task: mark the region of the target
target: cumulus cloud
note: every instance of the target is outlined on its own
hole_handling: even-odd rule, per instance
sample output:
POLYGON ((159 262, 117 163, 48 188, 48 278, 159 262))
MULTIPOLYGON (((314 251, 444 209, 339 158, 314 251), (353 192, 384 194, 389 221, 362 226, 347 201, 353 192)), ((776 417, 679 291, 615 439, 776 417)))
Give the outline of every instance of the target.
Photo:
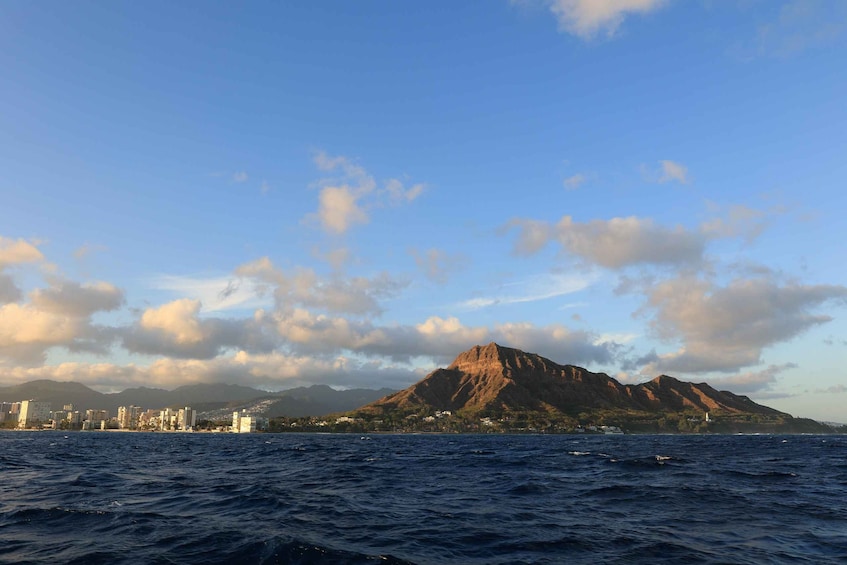
POLYGON ((519 229, 518 239, 514 249, 518 254, 530 254, 538 251, 552 241, 556 241, 564 251, 588 262, 609 268, 619 268, 635 265, 687 265, 699 263, 702 259, 707 237, 699 231, 690 231, 680 226, 668 228, 657 225, 651 220, 637 217, 616 218, 583 222, 574 221, 571 216, 564 216, 556 225, 534 220, 513 220, 509 225, 519 229))
POLYGON ((301 268, 287 274, 276 266, 267 257, 242 265, 235 272, 240 276, 253 279, 258 283, 257 290, 261 292, 263 287, 272 293, 278 309, 290 309, 298 305, 332 312, 359 315, 373 315, 381 313, 382 309, 378 300, 393 297, 409 283, 395 279, 386 273, 379 274, 371 278, 365 277, 345 277, 339 274, 321 277, 314 270, 301 268))
POLYGON ((197 318, 201 305, 198 300, 180 299, 156 308, 147 309, 142 315, 140 323, 141 327, 147 330, 159 330, 170 335, 178 344, 198 343, 203 337, 203 332, 200 331, 200 324, 197 318))
POLYGON ((385 357, 397 362, 409 362, 412 358, 427 357, 446 364, 459 352, 476 345, 493 341, 533 351, 556 355, 550 358, 575 363, 607 363, 615 357, 619 344, 608 341, 600 343, 595 335, 588 332, 574 331, 562 325, 535 326, 529 323, 500 324, 490 328, 482 326, 473 327, 465 326, 458 318, 433 316, 416 325, 395 325, 377 326, 368 320, 354 321, 345 318, 314 314, 305 310, 296 310, 291 313, 276 313, 271 316, 278 332, 298 354, 330 354, 339 350, 345 350, 369 357, 385 357))
POLYGON ((75 317, 87 317, 98 311, 110 311, 118 309, 124 302, 124 292, 110 283, 103 282, 85 283, 81 284, 73 281, 58 279, 47 289, 35 289, 30 295, 31 305, 37 309, 75 317))
POLYGON ((551 0, 550 9, 557 18, 560 29, 587 40, 592 38, 601 33, 609 37, 615 34, 626 17, 632 14, 645 14, 656 10, 665 4, 665 0, 551 0))
POLYGON ((393 178, 386 181, 383 188, 379 189, 376 180, 364 168, 345 156, 332 157, 320 151, 314 158, 315 165, 322 171, 329 173, 339 173, 338 177, 321 179, 318 184, 322 187, 318 196, 319 205, 316 213, 307 216, 307 220, 317 220, 325 232, 341 236, 356 225, 366 224, 370 221, 369 208, 387 203, 395 205, 412 202, 423 193, 425 186, 422 182, 406 188, 401 180, 393 178))
POLYGON ((22 239, 13 239, 0 236, 0 270, 12 265, 26 263, 32 263, 41 261, 45 258, 35 244, 22 239))
POLYGON ((682 276, 659 283, 647 290, 647 309, 656 312, 649 326, 658 338, 671 341, 678 340, 684 344, 678 351, 656 356, 648 362, 645 372, 697 373, 713 371, 733 372, 740 368, 760 364, 763 348, 790 340, 811 328, 832 321, 831 316, 814 311, 827 303, 846 304, 847 287, 836 285, 804 285, 797 283, 781 284, 771 279, 738 279, 724 286, 694 276, 682 276))
POLYGON ((251 354, 243 350, 210 359, 159 359, 148 365, 68 362, 52 366, 0 368, 0 380, 10 383, 21 383, 37 379, 45 379, 80 382, 100 389, 121 390, 131 386, 152 386, 170 389, 189 384, 202 383, 217 383, 238 384, 266 390, 279 390, 301 385, 320 384, 349 386, 405 388, 425 375, 422 370, 376 360, 362 360, 340 355, 326 359, 278 353, 251 354))
POLYGON ((108 283, 81 284, 55 278, 49 288, 32 290, 29 303, 10 302, 0 307, 0 362, 3 358, 28 365, 41 363, 45 360, 47 350, 53 347, 63 347, 71 351, 90 351, 102 353, 113 338, 107 331, 92 325, 90 317, 96 312, 115 310, 123 304, 123 292, 108 283))
POLYGON ((206 317, 201 316, 202 305, 198 300, 180 299, 144 311, 136 324, 129 327, 116 329, 124 348, 133 353, 168 356, 185 359, 211 359, 228 349, 243 349, 250 352, 270 352, 280 343, 279 337, 268 327, 260 314, 250 318, 235 319, 206 317))
POLYGON ((21 299, 22 293, 12 277, 6 274, 0 273, 0 305, 6 304, 11 302, 15 302, 21 299))
POLYGON ((319 194, 319 209, 317 214, 324 229, 329 232, 337 234, 343 234, 354 225, 368 223, 369 217, 357 203, 360 197, 354 189, 346 185, 338 187, 324 187, 319 194))

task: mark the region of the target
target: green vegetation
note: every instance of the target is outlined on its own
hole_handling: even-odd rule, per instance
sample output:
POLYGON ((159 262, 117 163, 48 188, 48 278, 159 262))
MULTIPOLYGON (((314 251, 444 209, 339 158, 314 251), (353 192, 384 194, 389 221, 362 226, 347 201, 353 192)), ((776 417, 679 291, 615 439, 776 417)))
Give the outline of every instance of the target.
POLYGON ((847 426, 838 429, 807 419, 795 418, 785 415, 769 415, 742 413, 713 413, 706 422, 705 413, 692 411, 674 412, 645 412, 626 410, 597 410, 568 414, 556 412, 494 410, 443 412, 422 407, 416 411, 388 411, 381 413, 359 411, 320 418, 275 418, 270 421, 269 432, 398 433, 604 433, 605 429, 619 428, 625 433, 667 433, 671 434, 738 433, 847 433, 847 426))

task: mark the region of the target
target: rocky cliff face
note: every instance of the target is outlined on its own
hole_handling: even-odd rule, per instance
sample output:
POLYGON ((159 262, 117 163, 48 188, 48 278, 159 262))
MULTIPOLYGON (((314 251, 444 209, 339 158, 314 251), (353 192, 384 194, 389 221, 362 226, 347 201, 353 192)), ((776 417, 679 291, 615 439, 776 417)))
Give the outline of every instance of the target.
POLYGON ((548 411, 575 413, 584 410, 609 409, 639 410, 654 412, 690 409, 736 413, 781 414, 775 410, 756 404, 747 398, 716 390, 708 385, 685 382, 664 375, 641 385, 623 385, 606 374, 594 373, 573 365, 561 365, 537 355, 491 343, 485 346, 476 346, 461 354, 445 369, 438 369, 413 386, 364 407, 365 411, 379 412, 395 410, 414 411, 423 408, 437 410, 548 411))

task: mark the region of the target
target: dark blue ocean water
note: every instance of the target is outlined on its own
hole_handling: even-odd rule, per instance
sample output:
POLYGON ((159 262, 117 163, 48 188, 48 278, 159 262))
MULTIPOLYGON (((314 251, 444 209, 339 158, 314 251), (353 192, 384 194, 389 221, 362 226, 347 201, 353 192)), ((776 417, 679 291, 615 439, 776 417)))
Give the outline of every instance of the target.
POLYGON ((832 436, 620 436, 387 435, 258 435, 111 433, 0 432, 0 563, 480 563, 847 563, 847 438, 832 436))

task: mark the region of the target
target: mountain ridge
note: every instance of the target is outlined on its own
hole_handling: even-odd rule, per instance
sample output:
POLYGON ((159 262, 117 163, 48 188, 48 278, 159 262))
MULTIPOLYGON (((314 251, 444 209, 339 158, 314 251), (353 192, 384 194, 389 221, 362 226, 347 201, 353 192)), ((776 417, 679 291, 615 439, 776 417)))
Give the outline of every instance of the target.
POLYGON ((270 417, 283 416, 297 417, 318 416, 350 410, 384 396, 392 391, 388 389, 358 389, 336 390, 326 385, 314 385, 307 387, 298 387, 277 392, 271 392, 235 384, 203 383, 182 386, 172 390, 144 387, 134 387, 115 393, 102 393, 76 381, 57 381, 46 379, 41 379, 10 386, 0 386, 0 402, 15 402, 31 399, 49 402, 55 411, 67 404, 73 404, 76 410, 105 409, 114 417, 119 406, 135 405, 147 409, 160 409, 168 407, 191 406, 200 407, 201 411, 213 407, 219 412, 224 408, 239 409, 253 405, 260 400, 273 400, 265 403, 267 410, 258 415, 270 417))
POLYGON ((462 353, 446 368, 437 369, 410 387, 363 407, 364 412, 407 411, 422 409, 479 412, 525 411, 576 414, 584 410, 611 409, 652 412, 693 410, 722 412, 730 414, 744 413, 771 416, 790 416, 777 410, 756 403, 746 397, 726 391, 719 391, 705 383, 691 383, 663 374, 648 382, 635 385, 625 385, 603 373, 595 373, 574 365, 561 365, 541 356, 491 342, 486 346, 477 345, 462 353))

